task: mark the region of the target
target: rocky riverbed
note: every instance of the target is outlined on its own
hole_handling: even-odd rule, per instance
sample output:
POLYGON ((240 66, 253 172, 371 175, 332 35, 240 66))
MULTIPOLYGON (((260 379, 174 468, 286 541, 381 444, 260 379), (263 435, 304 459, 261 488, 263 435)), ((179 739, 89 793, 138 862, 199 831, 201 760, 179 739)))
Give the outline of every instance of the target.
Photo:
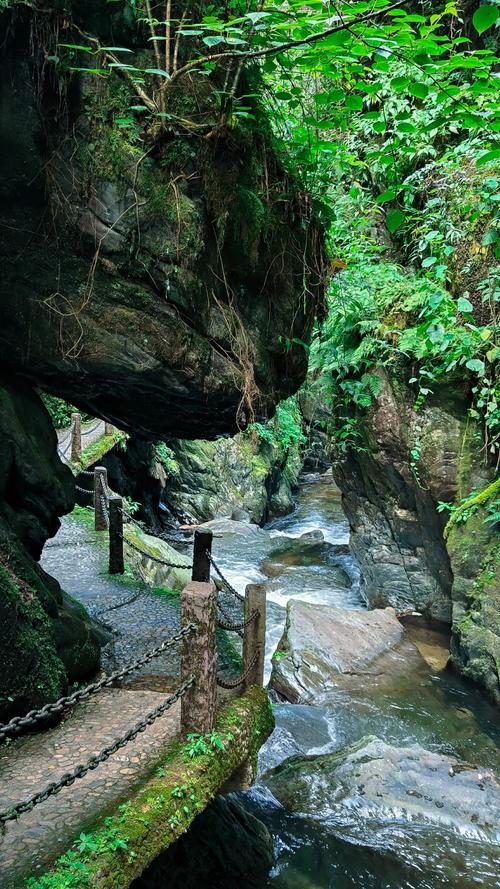
POLYGON ((228 578, 241 589, 248 580, 266 583, 268 594, 268 675, 275 702, 276 730, 261 752, 259 781, 251 792, 239 795, 239 802, 267 826, 274 840, 275 865, 264 885, 276 889, 399 889, 470 889, 479 885, 492 889, 500 886, 500 753, 500 724, 497 712, 476 689, 447 669, 449 636, 440 626, 428 627, 416 617, 399 618, 393 609, 368 610, 362 595, 357 567, 347 550, 348 528, 340 506, 339 495, 329 477, 310 477, 303 480, 295 512, 262 530, 243 522, 213 521, 215 553, 228 578))

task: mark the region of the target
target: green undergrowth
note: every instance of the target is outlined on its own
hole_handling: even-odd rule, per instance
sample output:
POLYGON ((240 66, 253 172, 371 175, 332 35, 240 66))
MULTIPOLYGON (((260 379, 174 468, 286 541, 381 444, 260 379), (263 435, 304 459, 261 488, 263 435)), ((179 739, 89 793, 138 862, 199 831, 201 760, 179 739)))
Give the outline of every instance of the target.
POLYGON ((253 687, 242 697, 225 706, 219 714, 214 731, 207 735, 189 735, 186 741, 176 740, 159 757, 155 773, 138 792, 112 814, 101 821, 92 832, 81 834, 66 853, 60 857, 52 871, 41 876, 29 878, 25 883, 26 889, 110 889, 125 889, 157 856, 186 831, 196 815, 206 807, 223 785, 245 761, 255 762, 258 751, 274 727, 274 719, 266 691, 253 687))

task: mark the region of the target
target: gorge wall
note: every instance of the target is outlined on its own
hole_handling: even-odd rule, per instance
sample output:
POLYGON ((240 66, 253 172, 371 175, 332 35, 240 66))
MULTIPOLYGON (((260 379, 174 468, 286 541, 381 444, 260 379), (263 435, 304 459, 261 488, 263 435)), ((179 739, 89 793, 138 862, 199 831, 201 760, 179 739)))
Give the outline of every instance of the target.
POLYGON ((131 19, 124 4, 68 2, 51 10, 41 3, 8 3, 1 14, 0 107, 1 282, 0 373, 2 403, 0 441, 1 606, 2 612, 0 710, 14 713, 57 696, 67 683, 95 671, 99 657, 99 639, 84 614, 36 565, 42 545, 74 503, 74 482, 57 458, 55 434, 35 389, 40 387, 143 438, 181 437, 210 439, 245 427, 252 420, 271 416, 278 401, 298 389, 306 372, 306 351, 293 340, 307 341, 322 303, 323 257, 322 232, 310 214, 309 204, 274 154, 269 126, 258 102, 259 84, 241 80, 240 92, 251 92, 252 114, 246 119, 222 120, 218 90, 224 71, 181 79, 168 95, 169 122, 157 128, 139 120, 125 125, 135 93, 128 78, 108 67, 104 77, 85 72, 90 55, 63 45, 125 45, 144 66, 153 64, 148 34, 131 19))
POLYGON ((415 396, 403 381, 405 374, 380 370, 381 389, 372 406, 360 418, 362 448, 351 450, 345 458, 334 463, 334 477, 343 494, 343 503, 350 524, 352 550, 361 565, 366 599, 373 606, 393 605, 399 613, 414 610, 452 627, 451 662, 462 673, 483 685, 494 699, 500 702, 500 560, 498 522, 492 521, 495 501, 500 496, 500 486, 494 466, 489 465, 480 429, 469 416, 470 399, 466 384, 459 380, 437 387, 417 412, 414 408, 415 396), (437 510, 440 503, 453 505, 452 518, 448 509, 437 510))

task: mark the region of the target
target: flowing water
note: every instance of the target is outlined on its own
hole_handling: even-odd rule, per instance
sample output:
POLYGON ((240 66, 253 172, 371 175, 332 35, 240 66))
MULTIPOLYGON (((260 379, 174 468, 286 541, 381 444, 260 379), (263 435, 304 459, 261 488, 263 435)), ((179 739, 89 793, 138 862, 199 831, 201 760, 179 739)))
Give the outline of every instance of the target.
MULTIPOLYGON (((437 889, 442 886, 465 889, 481 885, 490 889, 500 886, 499 847, 478 839, 473 832, 463 836, 432 825, 425 831, 407 824, 403 813, 380 831, 359 819, 333 817, 326 811, 318 818, 290 814, 279 805, 266 786, 266 772, 293 755, 332 752, 372 734, 399 748, 419 744, 427 750, 452 755, 483 769, 500 770, 500 723, 497 712, 484 700, 480 692, 443 668, 448 640, 439 633, 409 626, 410 636, 426 659, 416 673, 398 676, 381 688, 365 688, 355 693, 340 691, 326 709, 301 705, 275 704, 276 730, 260 753, 260 776, 254 789, 238 796, 243 805, 267 825, 274 839, 277 864, 266 885, 275 889, 437 889)), ((293 598, 350 609, 365 609, 357 567, 346 549, 349 528, 342 512, 339 495, 328 476, 304 478, 295 512, 262 530, 246 534, 223 534, 214 541, 214 552, 231 582, 242 590, 247 581, 268 583, 267 676, 272 655, 283 629, 286 601, 293 598), (299 537, 321 530, 324 540, 305 544, 299 537)))

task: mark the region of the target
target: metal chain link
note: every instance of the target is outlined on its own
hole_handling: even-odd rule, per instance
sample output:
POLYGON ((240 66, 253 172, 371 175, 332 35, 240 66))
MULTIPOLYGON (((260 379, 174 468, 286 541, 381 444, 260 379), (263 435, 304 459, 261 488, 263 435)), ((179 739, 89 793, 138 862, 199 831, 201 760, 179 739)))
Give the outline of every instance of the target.
POLYGON ((105 522, 107 528, 109 528, 109 517, 108 504, 104 495, 102 493, 100 497, 101 506, 105 522))
POLYGON ((121 680, 161 655, 168 649, 196 630, 196 624, 190 623, 175 635, 135 661, 120 670, 114 672, 100 680, 76 691, 71 695, 61 698, 57 701, 45 705, 39 710, 33 710, 21 717, 14 717, 9 723, 0 725, 0 743, 12 735, 19 734, 23 729, 34 727, 41 721, 50 716, 61 713, 67 708, 73 706, 82 700, 86 700, 93 695, 121 680))
POLYGON ((210 552, 207 549, 206 554, 210 563, 220 578, 227 588, 228 592, 236 596, 240 601, 245 602, 244 596, 243 596, 234 588, 223 574, 220 568, 219 568, 210 552))
POLYGON ((136 593, 130 597, 125 598, 118 601, 118 603, 108 606, 102 609, 99 609, 94 612, 95 618, 98 619, 103 615, 113 610, 115 610, 125 606, 131 604, 137 600, 142 596, 147 594, 149 591, 146 589, 141 590, 137 593, 136 593))
POLYGON ((255 665, 256 664, 260 654, 259 650, 257 650, 254 655, 250 663, 244 673, 236 679, 232 680, 225 680, 218 676, 217 677, 217 684, 221 687, 228 690, 236 688, 244 682, 255 665))
POLYGON ((93 478, 95 474, 95 470, 80 470, 79 475, 92 476, 93 478))
POLYGON ((83 488, 78 485, 75 484, 75 489, 83 493, 90 495, 94 495, 94 491, 83 488))
POLYGON ((57 782, 53 782, 46 786, 43 790, 24 800, 11 808, 0 813, 0 826, 3 830, 6 823, 17 818, 21 814, 31 810, 35 806, 45 801, 50 797, 58 793, 65 787, 71 786, 76 780, 84 777, 89 771, 93 770, 115 753, 136 738, 138 734, 144 731, 177 702, 194 683, 196 679, 192 676, 160 705, 150 712, 121 737, 114 740, 112 744, 100 751, 98 755, 91 757, 84 765, 80 764, 74 768, 72 772, 65 773, 57 782))
POLYGON ((122 535, 120 535, 126 544, 143 556, 157 563, 170 568, 187 570, 191 570, 193 566, 191 564, 187 565, 183 564, 175 564, 154 556, 150 553, 143 550, 134 543, 127 539, 122 535))
POLYGON ((222 604, 218 601, 217 605, 223 615, 227 621, 217 620, 217 625, 225 630, 233 630, 243 639, 244 635, 243 631, 236 627, 232 622, 232 615, 226 610, 222 604))
POLYGON ((223 629, 238 632, 239 635, 243 637, 242 631, 248 626, 257 618, 259 613, 257 609, 256 609, 244 620, 240 623, 234 622, 231 615, 219 601, 218 603, 218 607, 226 619, 226 622, 218 621, 218 625, 223 629))
POLYGON ((86 429, 82 426, 82 437, 85 436, 89 435, 96 431, 101 425, 105 421, 99 420, 97 424, 93 427, 90 429, 86 429))

